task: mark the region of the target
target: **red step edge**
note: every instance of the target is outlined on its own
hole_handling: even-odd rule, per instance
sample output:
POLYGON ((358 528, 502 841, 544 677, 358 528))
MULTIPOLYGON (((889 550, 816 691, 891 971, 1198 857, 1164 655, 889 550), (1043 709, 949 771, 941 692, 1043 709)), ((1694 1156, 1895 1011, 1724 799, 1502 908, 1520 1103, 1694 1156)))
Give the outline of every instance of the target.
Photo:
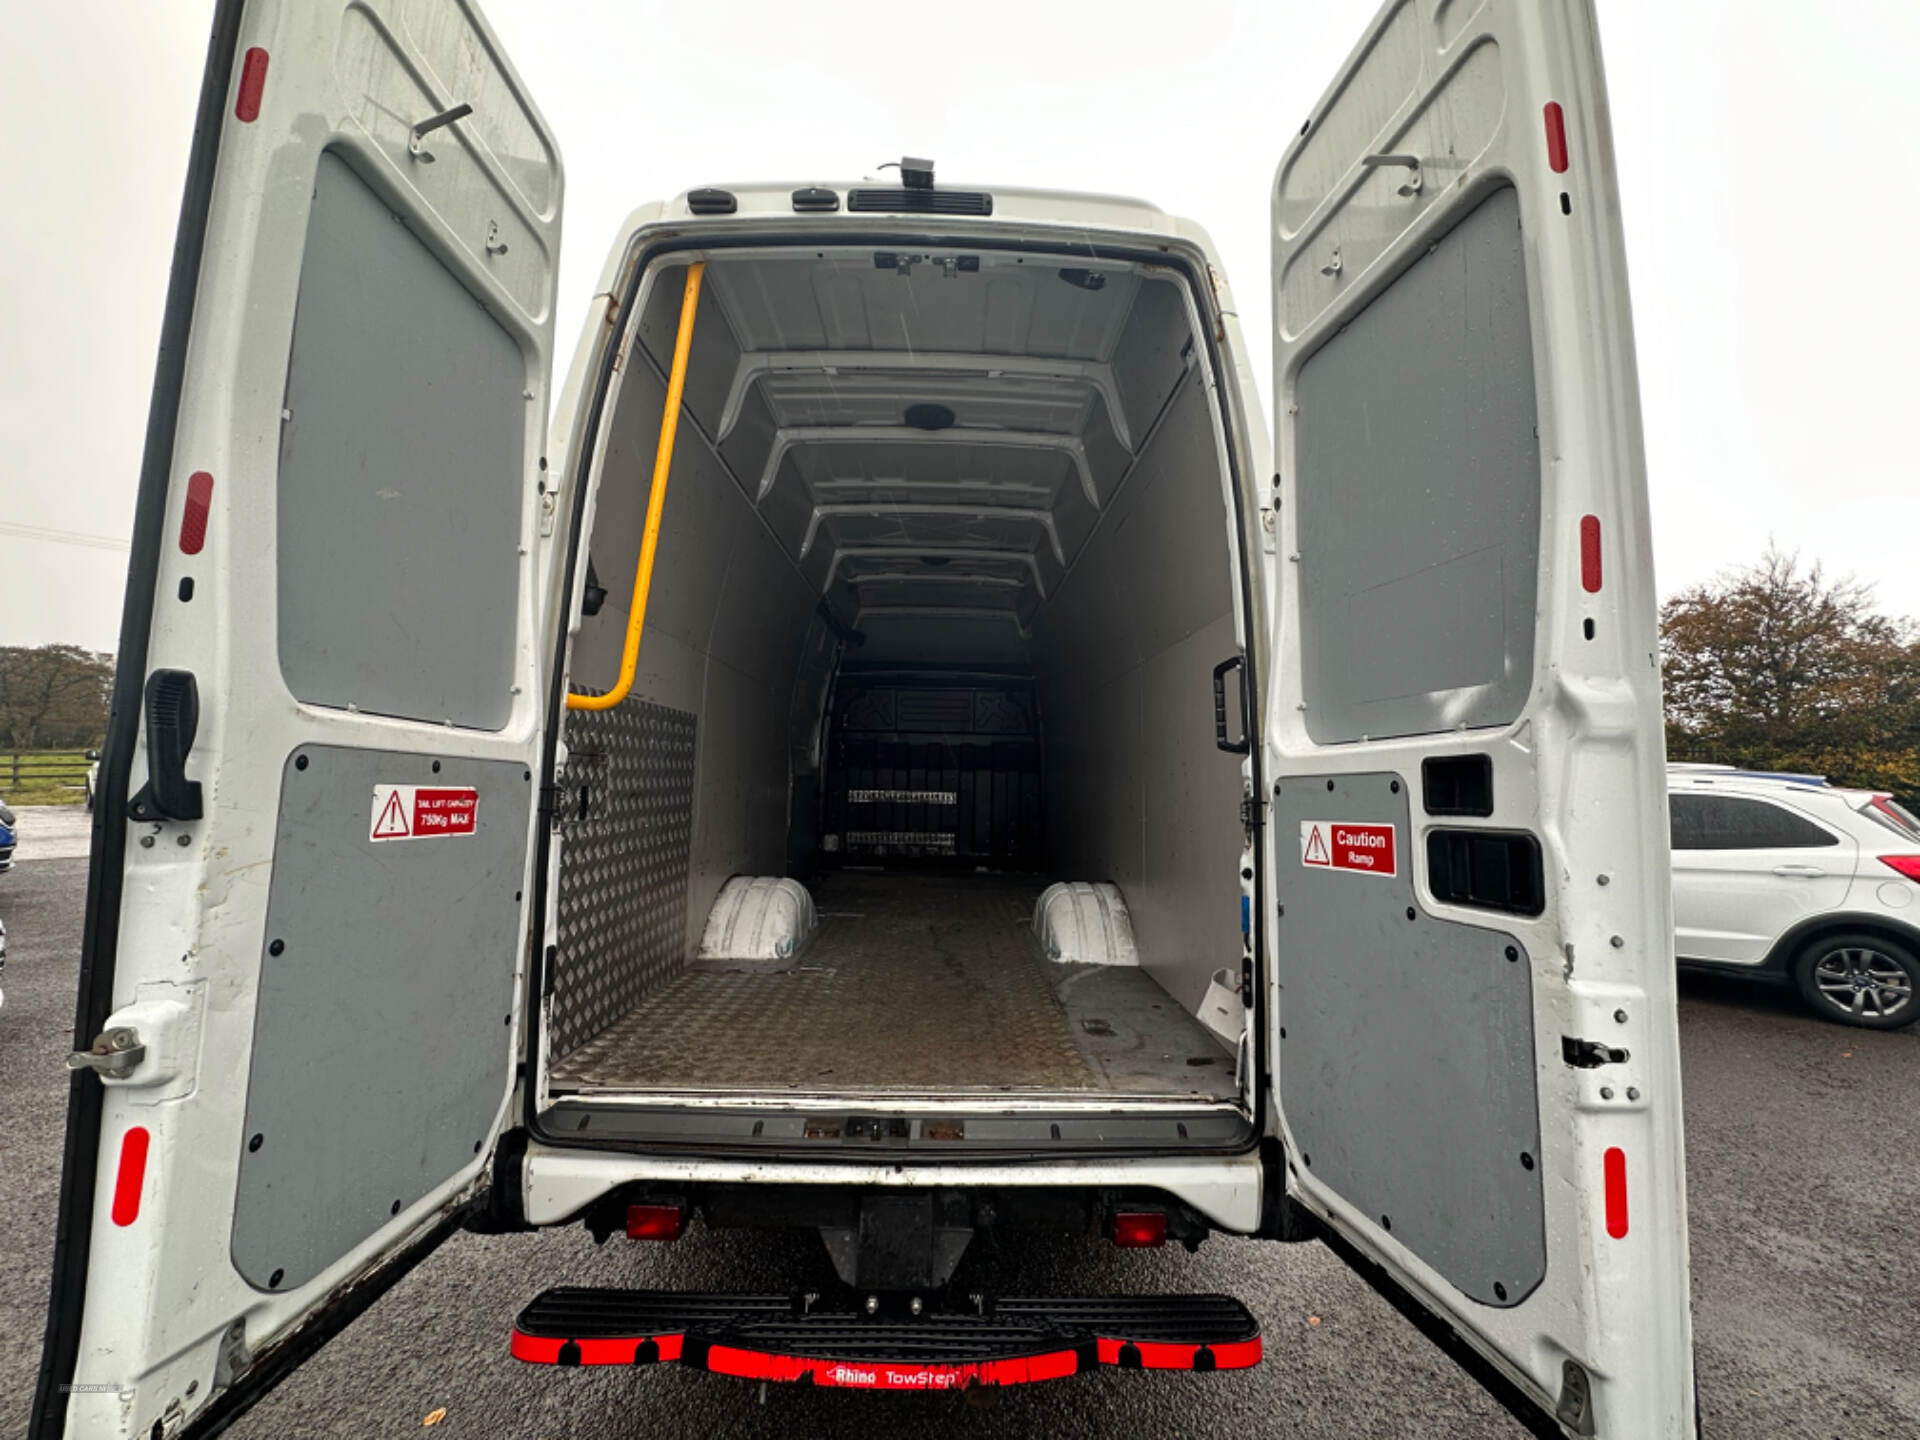
MULTIPOLYGON (((894 1390, 941 1390, 1032 1383, 1081 1374, 1081 1352, 1073 1346, 1028 1357, 949 1364, 835 1360, 784 1355, 721 1345, 686 1347, 684 1333, 576 1340, 528 1335, 516 1328, 511 1337, 511 1354, 524 1362, 557 1365, 631 1365, 682 1361, 714 1374, 780 1383, 806 1382, 825 1387, 894 1390)), ((1117 1337, 1099 1337, 1091 1347, 1098 1364, 1127 1369, 1209 1371, 1251 1368, 1263 1358, 1262 1338, 1257 1336, 1247 1340, 1209 1345, 1131 1341, 1117 1337)))

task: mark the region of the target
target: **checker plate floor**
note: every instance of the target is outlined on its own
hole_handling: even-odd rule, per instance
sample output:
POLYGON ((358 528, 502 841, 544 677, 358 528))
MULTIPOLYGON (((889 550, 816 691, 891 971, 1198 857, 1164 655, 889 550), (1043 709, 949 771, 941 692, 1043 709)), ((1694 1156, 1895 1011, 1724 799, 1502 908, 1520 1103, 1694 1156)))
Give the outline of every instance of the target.
POLYGON ((928 1093, 1108 1093, 1213 1100, 1232 1096, 1233 1061, 1211 1036, 1140 969, 1052 965, 1041 957, 1029 924, 1043 880, 1026 877, 842 871, 814 886, 820 929, 787 969, 769 971, 723 962, 695 962, 553 1068, 554 1085, 577 1089, 928 1093))

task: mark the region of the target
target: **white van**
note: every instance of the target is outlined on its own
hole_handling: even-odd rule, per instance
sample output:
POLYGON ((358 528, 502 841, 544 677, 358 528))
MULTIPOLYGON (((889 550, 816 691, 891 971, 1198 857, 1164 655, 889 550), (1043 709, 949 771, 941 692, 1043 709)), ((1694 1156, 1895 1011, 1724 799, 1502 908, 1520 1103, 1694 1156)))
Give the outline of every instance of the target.
POLYGON ((1011 1384, 1111 1366, 1211 1370, 1258 1361, 1258 1322, 1232 1297, 972 1296, 953 1276, 974 1236, 1004 1226, 1194 1245, 1213 1232, 1326 1243, 1541 1435, 1680 1436, 1695 1426, 1655 613, 1626 278, 1594 18, 1585 0, 1390 3, 1317 105, 1248 143, 1285 152, 1272 190, 1276 435, 1271 451, 1234 301, 1204 232, 1137 201, 957 184, 910 160, 895 184, 730 184, 640 208, 616 238, 559 403, 549 403, 563 178, 558 147, 483 20, 462 0, 251 0, 219 7, 166 314, 98 813, 55 1281, 36 1436, 215 1433, 455 1230, 573 1226, 671 1240, 690 1220, 818 1231, 841 1283, 800 1298, 569 1289, 532 1297, 502 1349, 550 1364, 677 1362, 732 1376, 883 1388, 1011 1384))

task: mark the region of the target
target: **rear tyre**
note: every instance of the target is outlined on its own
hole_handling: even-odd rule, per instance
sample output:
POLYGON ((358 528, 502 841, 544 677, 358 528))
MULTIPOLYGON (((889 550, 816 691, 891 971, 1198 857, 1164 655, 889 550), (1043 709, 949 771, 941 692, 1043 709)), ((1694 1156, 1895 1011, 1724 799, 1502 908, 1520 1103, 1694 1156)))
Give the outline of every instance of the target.
POLYGON ((1878 935, 1854 932, 1824 936, 1810 943, 1797 959, 1794 974, 1803 998, 1817 1014, 1839 1023, 1882 1030, 1901 1028, 1920 1018, 1920 1002, 1916 1002, 1916 989, 1920 987, 1920 960, 1911 949, 1878 935))

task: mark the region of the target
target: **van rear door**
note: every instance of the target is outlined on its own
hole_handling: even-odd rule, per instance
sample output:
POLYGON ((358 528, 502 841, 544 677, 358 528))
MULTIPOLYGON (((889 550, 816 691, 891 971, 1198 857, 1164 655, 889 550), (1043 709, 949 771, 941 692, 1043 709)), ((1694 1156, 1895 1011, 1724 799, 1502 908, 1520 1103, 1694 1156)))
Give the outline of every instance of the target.
POLYGON ((33 1420, 35 1437, 183 1435, 217 1430, 459 1224, 483 1182, 514 1082, 539 760, 552 676, 543 552, 566 538, 539 518, 563 179, 557 147, 488 27, 464 0, 225 0, 214 22, 153 392, 112 713, 96 813, 51 1312, 33 1420))
POLYGON ((1655 603, 1626 270, 1595 18, 1588 0, 1399 0, 1384 8, 1286 151, 1272 191, 1279 619, 1266 716, 1272 1057, 1292 1210, 1542 1434, 1668 1437, 1693 1431, 1687 1252, 1655 603))

